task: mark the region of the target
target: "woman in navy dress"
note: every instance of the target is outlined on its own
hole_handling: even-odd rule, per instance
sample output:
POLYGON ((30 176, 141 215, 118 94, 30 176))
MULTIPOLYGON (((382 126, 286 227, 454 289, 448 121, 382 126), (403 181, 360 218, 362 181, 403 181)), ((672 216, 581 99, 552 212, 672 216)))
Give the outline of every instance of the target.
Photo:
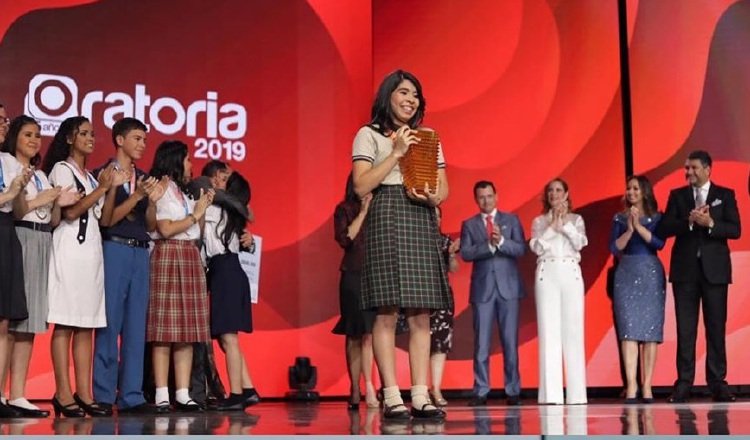
POLYGON ((642 395, 644 403, 650 403, 654 400, 651 388, 653 371, 656 359, 657 345, 663 341, 663 334, 665 299, 665 280, 664 269, 656 254, 664 245, 664 241, 654 233, 661 219, 650 181, 645 176, 632 176, 627 179, 625 199, 625 210, 614 216, 609 250, 619 259, 614 280, 614 307, 616 324, 625 366, 627 383, 626 403, 635 403, 637 391, 636 375, 639 343, 643 343, 643 384, 642 395))

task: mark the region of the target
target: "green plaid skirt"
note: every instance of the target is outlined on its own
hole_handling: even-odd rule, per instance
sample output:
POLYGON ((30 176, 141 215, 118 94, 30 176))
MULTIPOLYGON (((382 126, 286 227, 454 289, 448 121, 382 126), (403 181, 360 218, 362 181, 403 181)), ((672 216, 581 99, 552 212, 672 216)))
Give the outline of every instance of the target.
POLYGON ((370 309, 385 306, 395 306, 406 308, 451 309, 453 305, 446 274, 445 263, 440 247, 441 236, 438 231, 434 208, 409 200, 402 185, 382 185, 376 189, 365 222, 365 255, 362 282, 362 309, 370 309))

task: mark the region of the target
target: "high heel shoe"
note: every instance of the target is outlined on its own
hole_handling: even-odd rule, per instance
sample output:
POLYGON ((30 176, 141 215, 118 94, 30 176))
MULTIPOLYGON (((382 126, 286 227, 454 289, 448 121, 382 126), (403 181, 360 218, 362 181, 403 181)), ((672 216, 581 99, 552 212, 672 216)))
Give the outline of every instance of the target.
POLYGON ((437 392, 439 393, 432 392, 431 394, 432 400, 433 401, 435 406, 439 408, 447 406, 448 404, 447 400, 443 397, 441 393, 437 392))
POLYGON ((56 396, 53 396, 52 400, 52 404, 55 415, 55 417, 59 417, 61 413, 65 418, 78 418, 85 417, 85 411, 74 402, 70 404, 63 406, 58 400, 56 396))
POLYGON ((95 401, 89 404, 85 403, 75 392, 73 395, 74 400, 83 411, 93 417, 105 417, 112 416, 113 412, 111 407, 106 406, 95 401))

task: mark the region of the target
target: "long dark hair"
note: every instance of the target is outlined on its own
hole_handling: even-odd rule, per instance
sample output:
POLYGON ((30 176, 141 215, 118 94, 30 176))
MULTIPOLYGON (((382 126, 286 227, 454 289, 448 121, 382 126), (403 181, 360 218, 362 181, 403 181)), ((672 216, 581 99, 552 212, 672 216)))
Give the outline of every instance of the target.
POLYGON ((168 140, 162 142, 157 148, 153 161, 152 167, 149 174, 157 179, 167 175, 184 193, 189 194, 184 181, 184 161, 188 154, 188 147, 184 142, 177 140, 168 140))
MULTIPOLYGON (((213 202, 222 208, 221 221, 226 219, 224 230, 220 238, 224 246, 227 251, 233 235, 236 234, 238 238, 242 236, 247 220, 245 216, 240 213, 228 203, 223 200, 213 202)), ((228 178, 225 192, 228 196, 232 197, 244 206, 249 204, 251 197, 251 192, 249 183, 242 175, 237 172, 233 172, 228 178)))
MULTIPOLYGON (((0 148, 1 151, 9 153, 15 157, 17 148, 17 139, 22 129, 26 125, 34 125, 41 128, 38 122, 34 119, 26 115, 22 115, 13 119, 10 124, 6 136, 5 140, 0 148)), ((38 152, 34 157, 30 159, 30 165, 37 166, 41 161, 41 156, 38 152)))
MULTIPOLYGON (((658 203, 654 194, 652 185, 647 177, 642 175, 631 175, 626 180, 626 189, 628 183, 632 180, 637 180, 642 196, 644 214, 649 218, 658 212, 658 203)), ((628 201, 626 195, 624 198, 624 203, 626 208, 630 208, 632 206, 628 201)))
POLYGON ((573 210, 572 198, 570 197, 568 183, 559 177, 556 177, 547 183, 544 187, 542 194, 543 213, 549 212, 552 208, 548 200, 547 192, 549 188, 553 183, 557 182, 561 184, 565 192, 568 193, 568 197, 567 201, 568 205, 568 212, 572 212, 573 210))
POLYGON ((42 163, 42 170, 48 175, 56 163, 66 160, 70 155, 71 145, 71 139, 74 141, 81 125, 86 122, 90 122, 86 117, 80 116, 74 116, 66 119, 62 122, 49 146, 42 163))
POLYGON ((421 124, 425 114, 426 105, 426 101, 422 91, 422 86, 418 79, 411 73, 400 69, 391 73, 383 80, 378 89, 371 111, 371 120, 368 125, 375 130, 384 135, 388 135, 392 132, 398 130, 393 121, 393 113, 391 107, 391 95, 405 79, 409 81, 415 86, 419 100, 419 104, 414 116, 408 121, 408 125, 413 129, 417 128, 421 124))

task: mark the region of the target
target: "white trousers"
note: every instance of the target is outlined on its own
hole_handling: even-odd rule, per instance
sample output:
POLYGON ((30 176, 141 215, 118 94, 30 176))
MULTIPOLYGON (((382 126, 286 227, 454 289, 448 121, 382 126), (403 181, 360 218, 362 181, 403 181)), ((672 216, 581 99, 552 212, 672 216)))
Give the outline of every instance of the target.
POLYGON ((584 333, 584 285, 579 264, 572 258, 546 258, 538 261, 535 276, 535 294, 538 329, 539 361, 539 388, 538 403, 555 404, 563 404, 563 360, 565 367, 565 383, 567 388, 565 404, 587 404, 584 333))

